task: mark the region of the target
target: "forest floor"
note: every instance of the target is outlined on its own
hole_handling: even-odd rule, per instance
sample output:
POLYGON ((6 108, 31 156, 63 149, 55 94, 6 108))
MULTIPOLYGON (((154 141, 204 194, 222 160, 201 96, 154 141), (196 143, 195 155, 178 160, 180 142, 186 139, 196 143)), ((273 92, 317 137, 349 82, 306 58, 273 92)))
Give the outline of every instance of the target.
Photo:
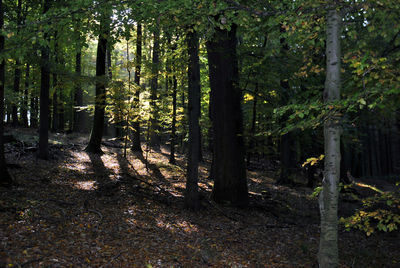
MULTIPOLYGON (((192 212, 183 209, 183 193, 185 185, 185 158, 181 155, 177 155, 177 165, 168 164, 168 151, 164 148, 159 152, 135 154, 128 151, 128 158, 123 158, 123 151, 116 142, 107 142, 103 148, 105 155, 94 155, 83 152, 87 139, 76 135, 52 134, 50 138, 50 149, 51 157, 49 161, 38 160, 29 143, 34 141, 31 130, 20 130, 18 134, 14 131, 20 141, 18 147, 7 145, 7 161, 13 164, 9 170, 19 185, 12 188, 0 188, 0 267, 227 267, 317 267, 317 258, 319 235, 319 213, 317 200, 311 197, 312 190, 301 185, 294 188, 275 185, 274 171, 262 169, 248 172, 248 181, 250 196, 250 207, 243 209, 214 204, 209 199, 213 183, 208 180, 209 161, 202 162, 200 170, 200 189, 202 197, 202 211, 192 212)), ((346 232, 340 227, 339 237, 341 267, 400 267, 399 232, 373 234, 369 237, 358 231, 346 232)), ((342 205, 339 214, 345 214, 359 204, 342 205)))

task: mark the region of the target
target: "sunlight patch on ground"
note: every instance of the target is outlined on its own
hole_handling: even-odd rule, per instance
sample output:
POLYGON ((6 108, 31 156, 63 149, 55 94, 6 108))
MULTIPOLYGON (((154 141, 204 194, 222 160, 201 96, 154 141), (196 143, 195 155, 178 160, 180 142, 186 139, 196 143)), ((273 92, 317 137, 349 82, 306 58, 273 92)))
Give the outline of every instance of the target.
POLYGON ((166 218, 164 214, 161 214, 156 220, 156 225, 160 228, 161 228, 174 232, 178 231, 182 231, 189 234, 194 232, 198 232, 198 227, 184 220, 178 220, 178 221, 174 223, 169 222, 164 218, 166 218))
POLYGON ((74 188, 81 190, 92 191, 97 189, 96 181, 95 180, 91 180, 89 181, 78 181, 74 182, 74 188))

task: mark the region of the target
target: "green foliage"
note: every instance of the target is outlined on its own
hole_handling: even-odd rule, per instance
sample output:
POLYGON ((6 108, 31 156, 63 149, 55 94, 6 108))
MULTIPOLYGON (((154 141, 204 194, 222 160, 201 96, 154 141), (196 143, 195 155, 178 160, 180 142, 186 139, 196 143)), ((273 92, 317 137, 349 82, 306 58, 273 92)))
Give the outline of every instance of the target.
POLYGON ((396 192, 387 192, 363 199, 362 202, 362 209, 355 212, 355 214, 349 217, 340 219, 340 223, 344 225, 345 229, 348 231, 353 228, 363 231, 368 236, 377 231, 384 232, 391 232, 397 230, 400 226, 400 192, 398 188, 396 192))

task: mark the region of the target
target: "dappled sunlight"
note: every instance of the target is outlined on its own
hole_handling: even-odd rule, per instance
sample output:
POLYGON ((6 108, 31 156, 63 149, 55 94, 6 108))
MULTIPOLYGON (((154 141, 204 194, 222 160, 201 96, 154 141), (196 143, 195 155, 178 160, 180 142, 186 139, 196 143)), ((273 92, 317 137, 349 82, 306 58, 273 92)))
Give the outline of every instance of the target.
POLYGON ((77 181, 73 183, 74 187, 75 188, 81 190, 92 191, 97 189, 97 182, 95 180, 92 180, 88 181, 77 181))

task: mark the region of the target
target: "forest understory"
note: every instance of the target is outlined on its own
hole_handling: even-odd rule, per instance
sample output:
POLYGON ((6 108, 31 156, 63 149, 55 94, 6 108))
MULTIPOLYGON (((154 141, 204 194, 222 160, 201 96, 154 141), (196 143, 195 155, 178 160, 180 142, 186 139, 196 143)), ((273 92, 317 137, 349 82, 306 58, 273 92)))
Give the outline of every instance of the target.
MULTIPOLYGON (((240 209, 214 203, 210 199, 213 181, 208 178, 210 162, 207 158, 200 166, 199 184, 202 200, 202 208, 198 213, 183 209, 186 163, 183 155, 177 155, 177 165, 168 164, 168 148, 162 148, 161 152, 149 151, 143 145, 143 154, 133 154, 128 150, 127 158, 123 157, 122 143, 114 140, 102 143, 104 154, 100 156, 83 152, 88 138, 77 135, 50 134, 50 161, 37 160, 34 148, 35 143, 33 130, 14 128, 11 132, 19 141, 6 145, 6 155, 12 176, 18 184, 11 189, 0 188, 0 267, 241 267, 318 267, 317 258, 319 235, 319 214, 317 198, 311 197, 313 190, 305 186, 306 178, 295 187, 280 186, 276 184, 274 168, 258 168, 248 172, 248 182, 250 197, 250 207, 240 209)), ((340 226, 339 239, 341 267, 398 267, 400 263, 399 232, 373 234, 368 237, 360 231, 346 231, 340 226)), ((347 202, 341 198, 339 216, 348 216, 361 206, 361 202, 347 202)), ((383 188, 391 189, 387 183, 383 188)))

